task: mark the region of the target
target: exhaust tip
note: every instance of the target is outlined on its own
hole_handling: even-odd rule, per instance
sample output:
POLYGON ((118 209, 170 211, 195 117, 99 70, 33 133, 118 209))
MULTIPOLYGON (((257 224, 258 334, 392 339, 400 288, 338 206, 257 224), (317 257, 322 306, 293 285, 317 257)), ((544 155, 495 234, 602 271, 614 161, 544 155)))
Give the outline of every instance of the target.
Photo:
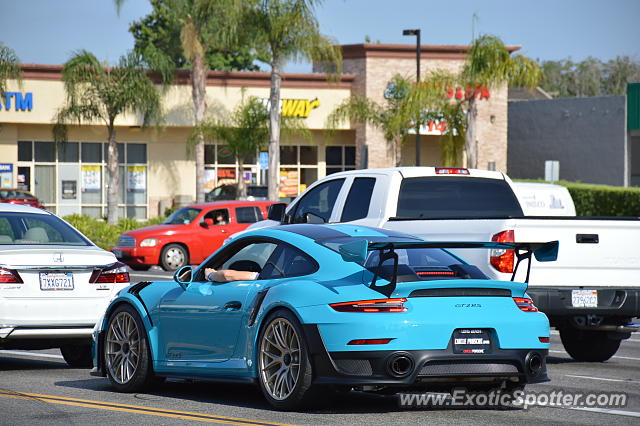
POLYGON ((525 360, 525 365, 528 375, 533 376, 538 376, 542 372, 543 366, 543 359, 541 355, 536 352, 530 352, 527 356, 525 360))
POLYGON ((405 377, 409 375, 413 372, 415 364, 413 358, 409 354, 405 353, 397 353, 392 356, 389 360, 387 364, 388 371, 392 376, 400 378, 405 377))

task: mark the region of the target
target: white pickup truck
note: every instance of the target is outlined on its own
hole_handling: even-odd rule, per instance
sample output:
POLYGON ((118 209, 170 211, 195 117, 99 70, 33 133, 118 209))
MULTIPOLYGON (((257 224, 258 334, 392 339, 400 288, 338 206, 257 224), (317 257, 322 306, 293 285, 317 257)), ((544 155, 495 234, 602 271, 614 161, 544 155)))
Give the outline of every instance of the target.
MULTIPOLYGON (((623 339, 629 338, 631 332, 638 331, 639 326, 630 321, 640 315, 640 218, 600 218, 556 216, 523 216, 523 202, 514 191, 514 183, 505 175, 498 172, 457 168, 407 167, 403 168, 356 170, 333 174, 314 183, 287 207, 276 205, 270 211, 269 220, 251 226, 258 227, 280 223, 348 223, 383 228, 417 235, 432 241, 494 241, 507 242, 560 240, 557 262, 532 263, 528 291, 538 308, 547 314, 552 325, 558 329, 565 349, 573 358, 583 361, 604 361, 614 355, 623 339)), ((512 251, 467 250, 457 251, 459 255, 482 270, 491 279, 510 280, 516 260, 512 251)), ((514 279, 524 282, 527 268, 524 263, 514 279)))

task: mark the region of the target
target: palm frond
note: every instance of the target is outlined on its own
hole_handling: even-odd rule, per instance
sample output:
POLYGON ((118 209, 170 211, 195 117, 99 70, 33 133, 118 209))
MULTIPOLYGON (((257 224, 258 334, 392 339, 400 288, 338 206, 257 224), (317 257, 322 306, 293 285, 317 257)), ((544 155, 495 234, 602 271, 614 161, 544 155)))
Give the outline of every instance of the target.
POLYGON ((7 80, 12 79, 17 80, 21 84, 21 77, 22 73, 19 59, 15 52, 12 49, 0 42, 0 94, 3 94, 6 90, 7 80))

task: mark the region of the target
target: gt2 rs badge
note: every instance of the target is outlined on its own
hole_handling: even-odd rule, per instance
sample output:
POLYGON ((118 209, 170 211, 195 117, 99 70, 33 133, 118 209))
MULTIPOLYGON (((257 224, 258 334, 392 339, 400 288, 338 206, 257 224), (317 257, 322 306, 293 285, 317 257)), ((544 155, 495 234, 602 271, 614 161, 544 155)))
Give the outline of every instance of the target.
POLYGON ((478 303, 458 303, 460 304, 455 304, 454 307, 459 308, 478 308, 482 307, 482 305, 478 303))

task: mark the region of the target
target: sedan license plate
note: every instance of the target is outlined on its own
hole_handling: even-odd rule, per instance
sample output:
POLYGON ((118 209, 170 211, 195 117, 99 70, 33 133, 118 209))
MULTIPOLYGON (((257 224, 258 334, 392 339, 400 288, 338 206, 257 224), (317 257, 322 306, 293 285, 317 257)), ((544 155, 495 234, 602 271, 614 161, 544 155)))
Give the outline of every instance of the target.
POLYGON ((489 330, 483 329, 456 329, 453 334, 453 351, 457 354, 484 354, 491 353, 491 339, 489 330))
POLYGON ((45 291, 52 290, 74 290, 73 273, 40 273, 40 286, 41 290, 45 291))
POLYGON ((597 290, 572 290, 572 306, 575 307, 585 308, 594 307, 598 307, 598 297, 597 290))

